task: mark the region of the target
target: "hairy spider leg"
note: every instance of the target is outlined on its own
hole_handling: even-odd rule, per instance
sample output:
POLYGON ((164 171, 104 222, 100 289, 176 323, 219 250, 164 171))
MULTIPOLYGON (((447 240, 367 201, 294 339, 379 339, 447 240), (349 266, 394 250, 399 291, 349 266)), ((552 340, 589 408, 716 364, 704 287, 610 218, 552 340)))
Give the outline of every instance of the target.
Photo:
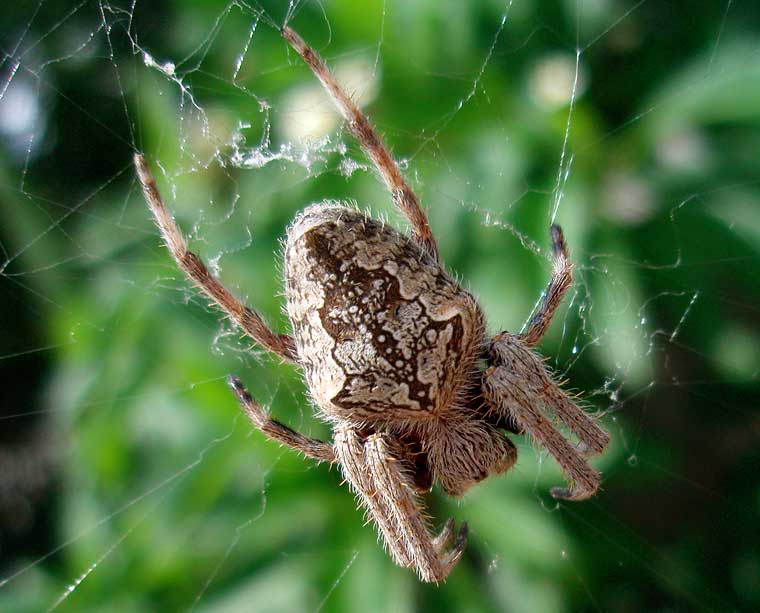
POLYGON ((374 433, 363 439, 350 425, 336 429, 335 448, 346 478, 375 522, 396 562, 402 566, 413 566, 422 580, 428 582, 439 582, 446 578, 461 557, 467 543, 467 524, 462 522, 451 549, 445 550, 454 535, 454 522, 450 518, 437 536, 432 536, 428 528, 424 509, 414 492, 414 481, 405 471, 399 457, 392 449, 392 443, 386 434, 374 433))
POLYGON ((555 313, 572 282, 572 264, 569 258, 563 232, 559 225, 553 224, 550 229, 553 249, 553 272, 538 310, 529 322, 527 330, 521 334, 521 340, 528 346, 532 347, 537 345, 548 329, 555 313))
POLYGON ((454 536, 454 519, 449 519, 437 536, 431 537, 427 529, 423 512, 414 493, 415 487, 413 476, 403 470, 401 458, 391 452, 383 435, 374 434, 363 440, 355 430, 349 427, 337 429, 335 446, 303 435, 270 418, 253 398, 238 378, 230 375, 228 382, 234 391, 244 411, 254 425, 269 438, 319 461, 340 462, 346 478, 377 525, 395 561, 403 567, 414 566, 421 578, 427 581, 442 581, 450 572, 466 547, 466 523, 462 524, 451 551, 444 551, 454 536))
POLYGON ((303 59, 323 86, 347 123, 348 129, 358 141, 379 172, 392 196, 394 203, 407 218, 412 226, 413 236, 437 262, 439 258, 438 248, 426 215, 413 191, 406 181, 388 149, 367 117, 362 113, 341 87, 319 54, 305 43, 298 33, 286 25, 281 32, 283 37, 303 59))
POLYGON ((569 489, 554 488, 551 493, 554 497, 575 500, 586 499, 593 495, 599 487, 601 480, 599 473, 589 465, 586 458, 601 452, 609 442, 609 435, 603 430, 563 392, 549 374, 542 359, 532 351, 519 336, 503 333, 492 342, 491 353, 492 367, 487 370, 485 376, 485 392, 492 406, 497 410, 504 411, 518 426, 549 451, 570 478, 571 484, 569 489), (580 445, 575 447, 561 434, 544 411, 550 411, 578 437, 580 445))
POLYGON ((335 449, 338 457, 346 480, 357 495, 361 504, 366 510, 376 525, 389 551, 397 564, 403 567, 412 566, 414 561, 400 532, 398 527, 393 520, 392 512, 383 496, 377 487, 366 463, 363 446, 363 442, 357 432, 349 427, 336 429, 335 438, 335 449))
POLYGON ((294 362, 296 358, 295 344, 290 336, 273 332, 257 312, 243 304, 212 275, 202 260, 194 253, 188 250, 187 241, 165 205, 152 174, 143 155, 137 152, 134 156, 134 162, 146 201, 153 214, 157 226, 169 251, 185 275, 221 309, 250 337, 260 345, 285 360, 294 362))
POLYGON ((306 456, 319 461, 335 462, 336 458, 333 446, 326 442, 305 436, 297 432, 268 416, 237 377, 231 376, 226 380, 235 393, 244 411, 254 425, 270 439, 302 453, 306 456))

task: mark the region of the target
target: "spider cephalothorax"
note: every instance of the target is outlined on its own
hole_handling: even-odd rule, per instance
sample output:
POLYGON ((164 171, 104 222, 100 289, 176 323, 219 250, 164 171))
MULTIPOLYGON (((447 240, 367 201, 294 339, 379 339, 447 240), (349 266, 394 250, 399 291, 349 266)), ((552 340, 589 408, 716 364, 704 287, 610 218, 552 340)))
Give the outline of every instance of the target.
POLYGON ((516 450, 503 431, 525 432, 554 456, 570 479, 570 488, 551 490, 554 497, 579 500, 595 494, 601 478, 585 459, 604 450, 609 437, 553 380, 541 358, 531 350, 542 337, 571 282, 571 266, 560 227, 551 226, 555 269, 540 307, 523 334, 501 333, 490 339, 486 334, 484 316, 474 297, 461 287, 439 263, 437 246, 421 206, 369 121, 338 85, 321 58, 290 28, 284 27, 281 34, 304 59, 335 102, 352 132, 375 164, 398 207, 413 225, 411 237, 341 203, 325 202, 307 207, 288 229, 285 252, 285 286, 292 336, 274 333, 256 312, 240 303, 187 247, 186 241, 163 202, 142 155, 134 156, 138 175, 162 236, 181 269, 254 340, 280 357, 303 367, 310 394, 322 417, 334 426, 332 444, 304 436, 268 417, 235 376, 229 380, 250 420, 271 438, 319 460, 339 463, 347 480, 374 521, 396 563, 414 568, 424 581, 444 580, 461 556, 466 544, 466 526, 463 522, 452 545, 454 522, 448 519, 438 536, 431 534, 418 496, 437 482, 446 493, 459 497, 480 480, 507 471, 516 461, 516 450), (572 445, 558 430, 554 422, 560 421, 579 441, 572 445))

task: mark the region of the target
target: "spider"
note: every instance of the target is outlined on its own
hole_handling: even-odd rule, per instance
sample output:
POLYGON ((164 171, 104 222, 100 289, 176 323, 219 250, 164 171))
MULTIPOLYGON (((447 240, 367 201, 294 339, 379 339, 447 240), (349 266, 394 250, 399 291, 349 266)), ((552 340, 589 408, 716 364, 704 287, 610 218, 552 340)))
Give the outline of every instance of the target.
POLYGON ((136 153, 134 161, 144 194, 167 248, 185 275, 253 340, 284 360, 300 365, 320 417, 332 426, 333 443, 308 438, 268 416, 236 376, 228 380, 248 418, 268 437, 316 460, 339 464, 346 480, 377 527, 388 551, 399 566, 414 568, 424 582, 441 582, 463 555, 468 535, 465 521, 456 532, 453 518, 436 534, 431 531, 420 495, 429 491, 435 481, 447 495, 458 497, 484 478, 506 472, 516 462, 517 450, 504 432, 526 433, 555 458, 571 482, 569 488, 550 491, 556 499, 582 500, 595 494, 601 479, 586 459, 603 451, 610 438, 553 379, 541 357, 534 352, 572 280, 572 267, 560 226, 551 225, 554 271, 537 311, 521 334, 503 332, 488 338, 481 306, 444 268, 424 210, 371 123, 338 84, 322 58, 290 27, 284 26, 280 34, 314 72, 386 184, 394 202, 411 224, 411 235, 403 234, 351 207, 327 200, 304 209, 288 228, 284 252, 285 291, 292 335, 275 333, 257 312, 241 303, 188 247, 186 240, 165 205, 143 155, 136 153), (559 420, 579 441, 571 444, 555 425, 559 420))

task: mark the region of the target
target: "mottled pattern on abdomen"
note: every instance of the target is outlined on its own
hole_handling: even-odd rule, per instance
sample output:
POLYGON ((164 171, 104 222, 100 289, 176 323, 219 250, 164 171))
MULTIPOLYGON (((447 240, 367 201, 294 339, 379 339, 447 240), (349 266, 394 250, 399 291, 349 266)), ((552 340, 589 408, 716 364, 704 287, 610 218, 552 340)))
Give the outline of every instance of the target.
POLYGON ((462 390, 464 380, 472 371, 475 356, 483 341, 483 319, 476 301, 408 237, 354 209, 330 202, 308 207, 289 228, 285 256, 285 275, 288 310, 299 357, 315 400, 327 417, 333 415, 358 421, 423 420, 447 408, 462 390))

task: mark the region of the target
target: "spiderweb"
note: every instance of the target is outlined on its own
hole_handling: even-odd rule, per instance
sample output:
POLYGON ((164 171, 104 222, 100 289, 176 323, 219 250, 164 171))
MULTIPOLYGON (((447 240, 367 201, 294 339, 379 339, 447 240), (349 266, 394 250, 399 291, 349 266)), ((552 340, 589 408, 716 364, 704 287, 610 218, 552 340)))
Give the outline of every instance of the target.
POLYGON ((4 379, 0 442, 0 608, 8 610, 70 609, 251 610, 407 610, 440 607, 471 610, 748 609, 760 606, 758 451, 760 352, 759 208, 760 8, 731 0, 716 1, 695 16, 689 3, 506 0, 483 3, 205 2, 184 6, 136 1, 67 3, 38 0, 2 9, 0 84, 0 275, 4 379), (388 141, 427 210, 446 263, 480 299, 493 330, 519 330, 539 300, 550 269, 549 223, 563 224, 576 268, 576 283, 540 349, 612 434, 611 448, 595 464, 604 474, 604 491, 585 504, 557 503, 547 493, 562 480, 554 462, 518 436, 519 464, 507 476, 482 483, 459 503, 434 496, 429 507, 437 523, 452 514, 472 527, 467 555, 443 587, 423 586, 385 556, 334 469, 313 465, 253 433, 223 382, 234 371, 281 420, 316 437, 330 434, 310 413, 298 372, 255 349, 190 290, 161 246, 135 182, 131 152, 145 151, 168 203, 194 246, 229 285, 284 331, 278 239, 299 208, 320 198, 351 199, 402 228, 403 224, 369 163, 344 129, 320 86, 276 32, 287 21, 319 51, 388 141))

